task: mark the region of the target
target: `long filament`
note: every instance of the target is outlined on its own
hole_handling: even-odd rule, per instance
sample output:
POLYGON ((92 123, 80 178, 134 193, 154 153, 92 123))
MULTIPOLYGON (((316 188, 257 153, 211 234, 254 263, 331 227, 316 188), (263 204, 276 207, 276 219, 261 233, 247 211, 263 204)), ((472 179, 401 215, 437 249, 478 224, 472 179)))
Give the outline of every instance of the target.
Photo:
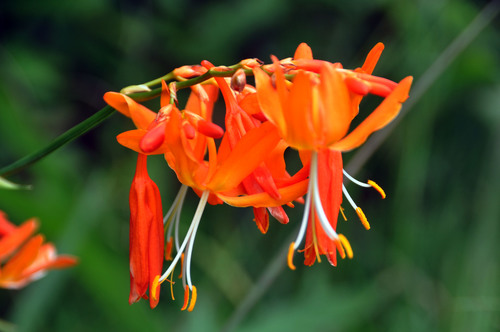
POLYGON ((199 223, 201 219, 202 214, 208 199, 209 191, 204 191, 201 197, 192 222, 184 239, 184 240, 175 257, 168 268, 159 279, 160 283, 164 281, 172 272, 180 258, 194 229, 196 228, 199 223))

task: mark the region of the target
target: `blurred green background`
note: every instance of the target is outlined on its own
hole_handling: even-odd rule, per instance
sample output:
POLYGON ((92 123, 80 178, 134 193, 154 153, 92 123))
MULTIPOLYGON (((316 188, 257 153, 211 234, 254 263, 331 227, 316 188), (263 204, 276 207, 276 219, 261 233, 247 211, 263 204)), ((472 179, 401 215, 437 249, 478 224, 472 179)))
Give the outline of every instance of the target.
MULTIPOLYGON (((219 206, 206 208, 194 249, 193 277, 198 289, 198 302, 193 313, 181 312, 182 288, 176 283, 176 301, 169 300, 169 290, 164 285, 159 306, 151 311, 146 301, 128 306, 128 192, 135 166, 135 154, 116 144, 115 135, 133 127, 128 119, 116 114, 91 132, 9 180, 34 185, 31 191, 0 191, 0 206, 16 224, 36 215, 42 222, 40 231, 64 253, 80 256, 80 265, 70 270, 54 272, 20 291, 0 290, 0 329, 24 331, 218 331, 418 331, 500 331, 500 257, 497 245, 500 234, 500 25, 498 19, 487 26, 439 77, 356 175, 360 179, 373 179, 385 188, 389 198, 381 201, 376 192, 347 186, 372 223, 372 229, 366 232, 347 205, 348 222, 339 223, 339 230, 349 238, 355 253, 354 260, 342 261, 335 268, 324 262, 308 268, 301 264, 301 254, 295 254, 296 271, 290 271, 280 253, 296 233, 303 207, 288 209, 291 221, 286 227, 272 219, 268 235, 261 235, 252 221, 252 211, 219 206)), ((375 73, 396 81, 413 74, 416 82, 455 37, 460 34, 488 2, 457 0, 363 0, 350 2, 329 0, 181 1, 123 1, 77 0, 64 2, 48 1, 3 1, 0 5, 0 167, 36 150, 104 106, 102 94, 159 77, 174 68, 207 59, 216 64, 232 65, 243 58, 256 57, 269 62, 269 56, 290 57, 300 42, 308 42, 317 58, 342 62, 346 68, 358 67, 374 43, 381 41, 387 45, 375 73)), ((161 157, 150 158, 150 174, 159 185, 166 210, 180 186, 161 157)), ((188 225, 198 200, 191 193, 184 209, 183 224, 188 225)), ((347 162, 356 154, 355 150, 344 155, 347 162)), ((363 104, 361 114, 371 108, 363 104)))

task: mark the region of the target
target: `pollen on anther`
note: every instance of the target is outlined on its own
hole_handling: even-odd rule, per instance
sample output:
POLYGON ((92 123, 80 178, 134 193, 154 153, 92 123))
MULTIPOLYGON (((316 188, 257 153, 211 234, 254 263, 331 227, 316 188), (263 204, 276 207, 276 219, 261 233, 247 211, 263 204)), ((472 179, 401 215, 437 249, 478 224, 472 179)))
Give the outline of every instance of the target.
POLYGON ((346 255, 345 251, 340 240, 338 239, 334 242, 341 258, 344 259, 345 259, 346 255))
POLYGON ((194 307, 196 303, 197 297, 197 290, 195 286, 193 284, 192 288, 192 292, 191 297, 190 304, 187 310, 190 312, 193 311, 194 307))
POLYGON ((295 249, 294 247, 296 243, 292 242, 289 247, 288 255, 287 257, 287 261, 288 265, 291 270, 295 270, 296 268, 293 263, 293 257, 295 249))
POLYGON ((357 213, 360 220, 364 227, 368 230, 370 229, 370 225, 365 215, 360 207, 357 207, 356 209, 356 213, 357 213))
POLYGON ((382 198, 384 199, 386 198, 386 194, 385 192, 378 184, 371 180, 368 180, 367 183, 372 187, 379 192, 382 198))
POLYGON ((153 281, 151 288, 151 294, 150 294, 154 301, 156 301, 158 300, 157 291, 160 284, 159 281, 160 275, 156 275, 153 281))
POLYGON ((339 239, 346 252, 348 258, 352 259, 353 257, 353 251, 351 246, 349 242, 346 237, 342 234, 337 234, 339 235, 339 239))

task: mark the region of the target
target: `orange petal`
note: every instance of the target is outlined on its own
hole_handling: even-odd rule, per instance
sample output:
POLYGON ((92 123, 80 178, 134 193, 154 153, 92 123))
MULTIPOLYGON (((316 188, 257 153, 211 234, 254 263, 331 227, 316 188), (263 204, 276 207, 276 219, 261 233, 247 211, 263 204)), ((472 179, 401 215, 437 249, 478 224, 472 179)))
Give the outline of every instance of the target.
POLYGON ((25 278, 29 278, 39 271, 50 269, 58 269, 65 268, 73 266, 78 262, 77 258, 72 256, 66 255, 57 256, 57 251, 52 243, 46 243, 41 246, 39 250, 36 258, 32 264, 22 273, 21 279, 25 278))
POLYGON ((156 117, 156 113, 150 110, 144 106, 136 102, 128 96, 119 93, 113 92, 107 92, 104 96, 105 102, 126 116, 131 118, 138 129, 147 129, 149 125, 156 117))
POLYGON ((325 63, 320 72, 321 78, 319 89, 320 96, 319 97, 318 106, 320 114, 318 118, 319 123, 315 124, 318 130, 323 129, 321 135, 323 143, 323 147, 327 147, 333 143, 344 137, 348 130, 351 119, 351 99, 346 85, 340 73, 336 70, 334 65, 325 63))
POLYGON ((271 77, 260 68, 254 68, 253 72, 254 72, 257 89, 257 93, 258 101, 263 112, 270 122, 277 126, 278 129, 283 137, 286 133, 286 123, 283 115, 283 111, 278 92, 272 83, 271 77))
POLYGON ((265 122, 264 124, 247 132, 238 142, 227 158, 223 162, 207 185, 213 192, 230 190, 239 185, 243 179, 249 175, 258 165, 264 161, 280 141, 280 138, 274 126, 270 122, 265 122))
POLYGON ((294 80, 289 96, 288 108, 284 109, 284 115, 287 126, 285 140, 292 147, 299 149, 314 149, 316 145, 318 133, 317 129, 313 124, 321 123, 323 119, 317 118, 320 116, 313 107, 312 98, 312 84, 310 76, 303 71, 299 71, 294 80))
POLYGON ((223 200, 227 204, 238 207, 271 207, 280 206, 291 202, 304 195, 307 191, 308 183, 308 179, 301 181, 279 189, 281 200, 274 200, 270 195, 264 192, 257 194, 242 196, 232 196, 221 194, 216 195, 223 200))
POLYGON ((170 92, 166 83, 163 79, 161 82, 162 86, 162 89, 160 97, 160 104, 162 108, 170 104, 170 92))
POLYGON ((20 245, 28 239, 38 227, 38 222, 34 219, 30 219, 17 228, 9 234, 3 237, 0 241, 0 261, 4 260, 8 256, 18 249, 20 245))
POLYGON ((4 212, 0 210, 0 236, 2 237, 8 235, 16 230, 17 227, 13 224, 7 219, 7 215, 4 212))
POLYGON ((25 269, 32 264, 38 255, 39 250, 43 242, 43 236, 39 234, 30 239, 20 250, 17 254, 10 259, 5 265, 2 270, 2 279, 15 279, 20 276, 25 269))
POLYGON ((137 130, 132 130, 124 132, 120 134, 116 137, 118 142, 125 147, 142 154, 150 155, 167 153, 167 146, 165 142, 156 149, 146 153, 140 148, 140 143, 142 139, 147 132, 146 130, 140 129, 135 129, 137 130))
POLYGON ((408 94, 412 81, 413 77, 405 77, 389 96, 356 128, 344 138, 331 146, 331 148, 340 151, 347 151, 356 148, 365 142, 369 135, 385 126, 396 117, 400 110, 403 102, 408 98, 408 94))
POLYGON ((372 74, 373 71, 381 55, 384 48, 384 44, 380 42, 379 41, 372 49, 367 56, 367 57, 362 67, 361 66, 362 71, 368 74, 372 74))
POLYGON ((143 153, 140 147, 140 142, 144 136, 147 132, 146 130, 140 129, 135 129, 137 130, 132 130, 124 132, 120 134, 116 137, 118 142, 125 147, 126 147, 139 153, 143 153))
POLYGON ((301 59, 312 60, 313 58, 313 56, 311 48, 305 43, 301 43, 297 48, 296 50, 293 58, 296 59, 301 59))

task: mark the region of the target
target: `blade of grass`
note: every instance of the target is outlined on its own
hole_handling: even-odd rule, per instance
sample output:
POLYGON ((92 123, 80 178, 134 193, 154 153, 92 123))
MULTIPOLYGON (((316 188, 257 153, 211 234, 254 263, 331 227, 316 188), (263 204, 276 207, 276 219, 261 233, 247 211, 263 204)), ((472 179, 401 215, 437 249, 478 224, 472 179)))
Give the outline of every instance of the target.
POLYGON ((485 27, 489 25, 498 14, 500 10, 500 1, 494 0, 484 7, 478 15, 474 19, 449 45, 429 67, 415 83, 410 92, 410 97, 403 107, 400 114, 393 122, 383 129, 373 135, 356 153, 345 167, 348 172, 356 174, 365 163, 388 137, 403 118, 414 106, 432 85, 450 65, 480 33, 485 27))

